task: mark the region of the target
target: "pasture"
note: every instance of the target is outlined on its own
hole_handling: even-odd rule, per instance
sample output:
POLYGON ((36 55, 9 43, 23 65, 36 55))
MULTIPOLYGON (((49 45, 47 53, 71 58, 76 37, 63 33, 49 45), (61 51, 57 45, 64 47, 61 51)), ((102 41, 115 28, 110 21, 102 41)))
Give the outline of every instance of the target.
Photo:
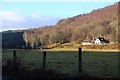
MULTIPOLYGON (((118 77, 118 52, 103 52, 87 51, 83 51, 82 54, 82 73, 87 74, 92 76, 101 77, 118 77)), ((71 76, 73 75, 77 75, 78 73, 78 52, 76 51, 47 51, 46 61, 47 61, 46 65, 47 69, 51 69, 51 68, 63 73, 70 74, 71 76)), ((28 67, 29 69, 38 68, 42 66, 42 60, 43 56, 42 51, 38 50, 16 50, 17 52, 17 56, 20 57, 23 65, 28 67)), ((13 50, 5 49, 2 52, 2 63, 4 66, 7 62, 7 61, 11 59, 12 61, 13 54, 12 56, 13 50)))

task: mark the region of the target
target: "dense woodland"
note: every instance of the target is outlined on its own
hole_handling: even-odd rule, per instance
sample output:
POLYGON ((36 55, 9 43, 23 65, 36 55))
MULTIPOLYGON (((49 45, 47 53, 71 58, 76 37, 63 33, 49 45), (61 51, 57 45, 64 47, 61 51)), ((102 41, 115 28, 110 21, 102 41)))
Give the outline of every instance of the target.
POLYGON ((111 42, 120 42, 120 41, 118 38, 119 35, 120 37, 120 34, 118 34, 118 15, 119 13, 118 8, 118 4, 120 4, 120 3, 117 3, 111 6, 107 6, 107 7, 96 10, 94 10, 91 12, 87 14, 85 14, 74 16, 70 18, 63 19, 59 21, 58 22, 56 25, 52 26, 46 26, 38 28, 30 29, 26 30, 22 30, 18 31, 19 30, 13 31, 7 31, 2 33, 3 39, 2 37, 3 48, 7 48, 5 47, 11 48, 9 47, 16 48, 45 48, 50 45, 58 43, 60 44, 72 42, 81 42, 85 40, 91 40, 94 38, 99 37, 103 37, 111 42))
MULTIPOLYGON (((24 41, 22 36, 23 34, 23 32, 16 31, 18 32, 14 31, 16 32, 12 31, 5 31, 7 32, 3 32, 2 35, 2 47, 5 48, 23 48, 24 44, 25 46, 25 41, 24 41)), ((1 33, 0 32, 0 34, 1 34, 1 33)))

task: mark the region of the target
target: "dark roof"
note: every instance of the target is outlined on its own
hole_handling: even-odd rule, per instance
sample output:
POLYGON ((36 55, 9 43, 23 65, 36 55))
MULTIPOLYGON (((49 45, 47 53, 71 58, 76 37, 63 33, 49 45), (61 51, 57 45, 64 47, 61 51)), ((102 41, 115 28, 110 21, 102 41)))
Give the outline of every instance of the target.
POLYGON ((101 41, 106 41, 104 38, 100 37, 97 38, 101 41))

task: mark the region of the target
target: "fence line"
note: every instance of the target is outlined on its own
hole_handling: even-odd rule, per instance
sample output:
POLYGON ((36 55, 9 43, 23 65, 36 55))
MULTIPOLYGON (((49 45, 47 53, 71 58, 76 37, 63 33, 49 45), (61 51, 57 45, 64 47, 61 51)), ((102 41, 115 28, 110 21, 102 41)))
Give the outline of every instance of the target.
POLYGON ((79 53, 78 54, 78 59, 79 61, 78 60, 79 68, 79 74, 83 73, 82 72, 82 48, 78 48, 79 53))
POLYGON ((43 61, 42 65, 43 63, 42 68, 44 70, 46 70, 46 51, 43 51, 43 61))
MULTIPOLYGON (((78 66, 79 70, 78 68, 78 74, 81 74, 82 72, 82 48, 78 48, 78 66)), ((42 66, 42 70, 46 70, 46 60, 47 52, 45 51, 43 51, 42 66)), ((17 55, 15 49, 13 52, 13 62, 15 66, 17 62, 17 55)))
POLYGON ((15 49, 13 52, 13 62, 15 66, 17 63, 17 57, 15 49))

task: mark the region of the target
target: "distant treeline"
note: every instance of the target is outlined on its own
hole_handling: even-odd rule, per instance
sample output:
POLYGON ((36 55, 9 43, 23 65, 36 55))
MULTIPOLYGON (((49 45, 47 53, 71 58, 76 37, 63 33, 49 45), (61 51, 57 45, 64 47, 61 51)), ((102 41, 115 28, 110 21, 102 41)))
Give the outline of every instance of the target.
POLYGON ((10 47, 15 48, 15 47, 20 48, 45 48, 50 45, 58 43, 58 44, 62 44, 67 42, 81 42, 85 40, 91 40, 97 37, 103 37, 111 42, 120 42, 118 36, 120 36, 120 34, 118 34, 118 3, 115 4, 111 6, 96 10, 95 10, 88 14, 86 14, 75 16, 71 18, 68 18, 60 20, 56 25, 52 26, 46 26, 41 28, 37 28, 25 30, 20 32, 21 31, 5 32, 3 34, 3 48, 7 47, 10 48, 10 47))
POLYGON ((25 41, 24 41, 22 36, 23 34, 23 32, 19 32, 9 31, 5 31, 7 32, 2 32, 2 48, 23 48, 25 45, 25 41))

